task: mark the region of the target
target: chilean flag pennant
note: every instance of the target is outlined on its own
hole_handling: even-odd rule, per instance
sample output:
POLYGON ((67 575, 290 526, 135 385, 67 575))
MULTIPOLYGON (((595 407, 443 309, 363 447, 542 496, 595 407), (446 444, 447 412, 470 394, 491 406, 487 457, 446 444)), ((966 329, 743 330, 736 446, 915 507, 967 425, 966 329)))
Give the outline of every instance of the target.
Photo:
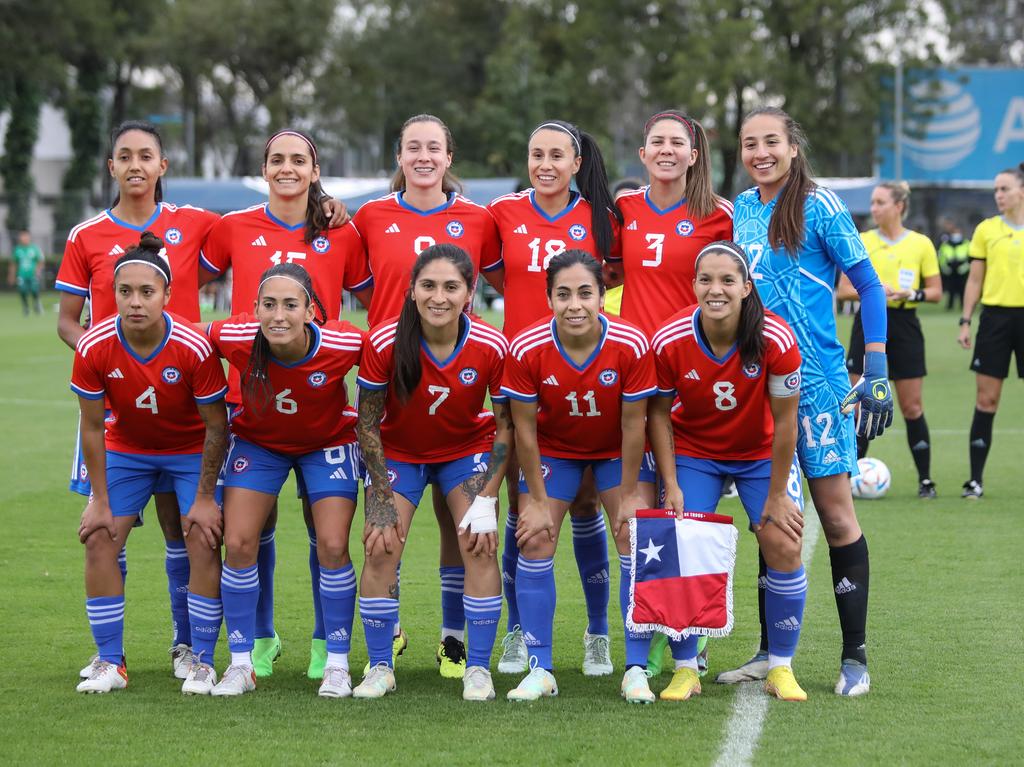
POLYGON ((630 521, 630 533, 632 564, 627 622, 631 631, 659 631, 676 640, 695 634, 719 637, 729 635, 733 625, 733 579, 738 533, 729 516, 697 512, 684 512, 684 519, 677 519, 672 510, 638 510, 636 518, 630 521))

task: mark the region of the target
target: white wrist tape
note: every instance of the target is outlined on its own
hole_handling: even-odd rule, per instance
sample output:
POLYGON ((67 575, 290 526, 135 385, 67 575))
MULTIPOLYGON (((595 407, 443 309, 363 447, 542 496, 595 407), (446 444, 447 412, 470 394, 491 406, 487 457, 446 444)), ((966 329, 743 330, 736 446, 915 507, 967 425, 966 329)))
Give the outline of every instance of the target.
POLYGON ((461 532, 468 528, 472 534, 483 534, 497 532, 497 520, 496 513, 497 497, 477 496, 473 501, 459 526, 461 532))

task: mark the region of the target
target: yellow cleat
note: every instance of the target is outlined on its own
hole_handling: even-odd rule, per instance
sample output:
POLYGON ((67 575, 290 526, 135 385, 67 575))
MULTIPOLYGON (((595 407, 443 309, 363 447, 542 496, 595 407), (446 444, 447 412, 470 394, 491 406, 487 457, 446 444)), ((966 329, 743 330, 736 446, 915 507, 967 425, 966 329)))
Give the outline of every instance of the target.
POLYGON ((688 667, 676 669, 669 685, 659 694, 660 700, 671 701, 684 701, 702 693, 700 681, 697 671, 688 667))
POLYGON ((440 675, 446 678, 463 679, 466 669, 466 662, 467 658, 465 644, 453 636, 449 636, 444 638, 439 645, 436 655, 440 675))
POLYGON ((778 699, 788 701, 807 701, 807 695, 797 682, 791 668, 787 666, 778 666, 769 670, 764 689, 767 694, 772 695, 778 699))

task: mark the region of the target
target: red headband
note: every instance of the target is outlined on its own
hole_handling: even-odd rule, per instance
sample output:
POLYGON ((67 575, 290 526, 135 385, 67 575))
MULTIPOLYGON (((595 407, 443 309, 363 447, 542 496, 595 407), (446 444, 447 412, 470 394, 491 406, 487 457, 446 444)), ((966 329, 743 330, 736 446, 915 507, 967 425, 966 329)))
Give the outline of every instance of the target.
POLYGON ((276 138, 283 136, 294 136, 300 138, 308 146, 311 153, 312 161, 315 166, 317 163, 317 151, 311 140, 302 134, 296 131, 288 129, 284 129, 272 135, 267 141, 265 147, 265 156, 268 152, 271 144, 276 138))
POLYGON ((670 112, 657 113, 649 119, 645 126, 645 133, 649 132, 650 128, 654 123, 663 119, 671 119, 681 123, 686 127, 691 139, 691 144, 696 143, 695 131, 693 125, 689 119, 670 112))

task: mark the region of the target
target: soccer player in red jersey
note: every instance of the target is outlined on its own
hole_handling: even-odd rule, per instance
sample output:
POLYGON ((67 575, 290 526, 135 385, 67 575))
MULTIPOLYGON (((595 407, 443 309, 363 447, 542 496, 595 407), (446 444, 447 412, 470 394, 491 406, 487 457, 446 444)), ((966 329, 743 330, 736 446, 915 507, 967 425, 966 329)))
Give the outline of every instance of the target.
MULTIPOLYGON (((510 398, 522 475, 516 536, 520 550, 515 584, 524 639, 530 653, 531 672, 508 695, 509 700, 532 700, 557 694, 552 657, 552 632, 555 602, 554 555, 560 526, 587 469, 592 469, 601 499, 611 518, 621 559, 629 567, 628 518, 639 508, 654 503, 654 469, 642 466, 647 401, 657 390, 653 361, 645 335, 632 325, 601 315, 604 289, 599 261, 583 251, 572 249, 553 257, 547 269, 548 301, 555 316, 532 325, 513 339, 501 391, 510 398)), ((627 664, 632 667, 623 680, 622 692, 629 697, 635 664, 643 664, 649 647, 645 638, 626 632, 627 664)), ((628 606, 628 578, 623 612, 628 606)))
MULTIPOLYGON (((658 373, 659 396, 652 404, 649 412, 651 440, 666 490, 667 505, 686 510, 714 512, 725 480, 732 476, 767 564, 766 613, 768 619, 769 671, 765 690, 783 700, 806 700, 806 695, 794 678, 791 667, 799 635, 806 595, 806 578, 800 557, 803 524, 801 478, 795 459, 801 359, 794 334, 784 320, 765 309, 753 287, 744 250, 732 241, 719 241, 704 247, 696 258, 694 287, 698 302, 675 315, 651 339, 658 373), (674 398, 681 402, 679 417, 669 418, 674 398)), ((677 667, 671 683, 659 696, 665 700, 685 700, 701 692, 697 668, 697 635, 672 644, 677 667)))
POLYGON ((365 332, 342 320, 327 320, 321 328, 314 321, 317 310, 324 311, 307 272, 295 263, 283 263, 266 270, 259 284, 255 315, 242 314, 211 324, 208 331, 215 348, 234 366, 242 369, 242 404, 232 418, 232 442, 224 472, 224 523, 226 555, 220 584, 232 663, 211 693, 216 696, 237 696, 254 690, 256 676, 252 661, 260 583, 256 560, 261 533, 291 468, 300 475, 312 511, 319 557, 319 588, 327 637, 327 658, 319 693, 322 697, 346 697, 352 694, 348 663, 357 579, 348 551, 349 532, 355 509, 361 467, 355 436, 355 413, 348 404, 345 376, 360 361, 365 332))
POLYGON ((503 334, 469 314, 475 269, 468 255, 455 245, 439 244, 422 251, 413 267, 407 299, 397 320, 388 320, 372 330, 359 375, 359 438, 367 470, 365 543, 366 557, 361 586, 360 608, 371 666, 354 697, 379 698, 396 689, 392 651, 393 625, 399 617, 397 570, 413 515, 427 483, 439 484, 460 534, 461 559, 466 565, 464 607, 468 627, 466 668, 463 677, 463 699, 488 700, 495 698, 489 667, 501 610, 501 579, 496 560, 497 542, 496 495, 505 471, 511 435, 511 422, 500 386, 507 344, 503 334), (483 408, 489 392, 495 407, 494 415, 483 408))
POLYGON ((220 515, 214 495, 227 444, 227 420, 223 400, 226 384, 221 366, 208 341, 193 329, 187 319, 164 311, 170 297, 171 270, 162 256, 163 241, 147 232, 140 243, 118 259, 111 269, 118 314, 97 323, 78 340, 70 386, 80 399, 83 451, 93 490, 81 519, 78 536, 85 547, 86 609, 98 652, 86 678, 77 686, 79 692, 102 693, 127 687, 127 674, 123 662, 124 582, 118 567, 119 553, 161 476, 168 478, 180 508, 188 511, 181 521, 188 537, 188 556, 192 561, 189 592, 200 600, 215 602, 219 565, 220 515), (108 418, 104 407, 105 398, 112 410, 108 418))

